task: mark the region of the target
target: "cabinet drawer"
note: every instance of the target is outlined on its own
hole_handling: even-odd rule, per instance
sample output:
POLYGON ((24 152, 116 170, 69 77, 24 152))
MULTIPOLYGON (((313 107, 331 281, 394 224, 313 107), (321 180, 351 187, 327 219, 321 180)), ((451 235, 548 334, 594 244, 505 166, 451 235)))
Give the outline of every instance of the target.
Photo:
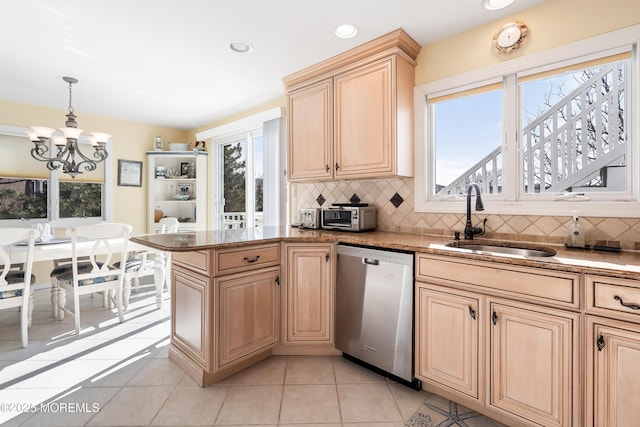
POLYGON ((216 276, 218 275, 244 271, 260 267, 274 266, 279 264, 279 244, 269 245, 250 246, 216 251, 216 257, 215 270, 216 276))
POLYGON ((598 314, 623 319, 640 322, 640 281, 592 275, 586 275, 586 308, 589 313, 598 314))
POLYGON ((190 270, 210 276, 213 270, 211 264, 211 257, 210 251, 203 251, 172 252, 172 262, 190 270))
POLYGON ((579 308, 579 296, 580 274, 566 273, 538 268, 501 265, 497 263, 478 261, 449 257, 421 254, 417 254, 417 265, 416 278, 430 281, 437 280, 441 283, 456 286, 461 283, 466 288, 529 301, 533 301, 574 308, 579 308))

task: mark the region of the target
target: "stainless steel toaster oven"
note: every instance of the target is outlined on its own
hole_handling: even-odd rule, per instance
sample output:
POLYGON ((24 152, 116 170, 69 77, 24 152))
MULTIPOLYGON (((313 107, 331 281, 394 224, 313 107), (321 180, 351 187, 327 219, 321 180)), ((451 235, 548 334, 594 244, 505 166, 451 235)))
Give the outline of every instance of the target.
POLYGON ((321 214, 321 228, 325 229, 345 231, 352 231, 356 232, 361 231, 372 230, 376 228, 377 215, 376 214, 376 208, 372 206, 362 206, 335 204, 328 208, 323 208, 321 214))

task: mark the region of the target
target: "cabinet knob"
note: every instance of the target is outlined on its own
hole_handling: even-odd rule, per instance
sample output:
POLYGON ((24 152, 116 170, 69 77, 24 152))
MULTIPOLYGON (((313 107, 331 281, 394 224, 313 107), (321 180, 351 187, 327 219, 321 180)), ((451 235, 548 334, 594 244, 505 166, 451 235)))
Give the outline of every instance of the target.
POLYGON ((603 350, 605 346, 605 341, 603 336, 602 334, 598 337, 597 341, 597 345, 598 351, 603 351, 603 350))
POLYGON ((471 316, 473 320, 476 320, 476 312, 470 305, 468 308, 470 316, 471 316))
POLYGON ((328 164, 325 164, 325 171, 328 172, 329 172, 330 168, 328 164))
POLYGON ((339 166, 338 163, 335 163, 335 169, 336 171, 339 170, 339 166))
POLYGON ((493 311, 491 318, 493 325, 496 325, 497 323, 498 317, 495 311, 493 311))

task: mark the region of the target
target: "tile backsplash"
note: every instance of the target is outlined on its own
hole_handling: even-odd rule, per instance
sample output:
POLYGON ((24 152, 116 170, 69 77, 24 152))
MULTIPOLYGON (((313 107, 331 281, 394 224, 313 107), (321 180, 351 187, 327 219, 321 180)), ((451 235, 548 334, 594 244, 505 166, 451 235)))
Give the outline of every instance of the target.
MULTIPOLYGON (((399 232, 444 235, 452 235, 455 230, 460 231, 464 229, 466 218, 465 213, 428 213, 414 212, 414 178, 367 181, 348 181, 301 183, 292 185, 292 207, 296 213, 300 207, 325 207, 335 202, 345 202, 355 199, 376 206, 378 217, 377 230, 399 232)), ((571 216, 498 215, 473 212, 474 224, 478 224, 484 217, 488 218, 485 237, 490 238, 535 242, 564 243, 571 220, 571 216)), ((580 221, 586 232, 586 244, 595 244, 619 245, 624 249, 633 249, 640 250, 640 218, 596 217, 581 217, 580 221)))

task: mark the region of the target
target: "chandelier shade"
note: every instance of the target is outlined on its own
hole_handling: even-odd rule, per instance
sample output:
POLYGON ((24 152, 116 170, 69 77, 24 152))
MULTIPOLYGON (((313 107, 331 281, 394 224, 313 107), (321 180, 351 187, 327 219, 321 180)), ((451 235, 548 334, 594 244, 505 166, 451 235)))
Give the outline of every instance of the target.
POLYGON ((69 84, 69 105, 64 128, 60 128, 61 133, 50 127, 32 126, 31 131, 27 131, 27 135, 34 144, 31 150, 31 155, 34 159, 44 162, 49 170, 54 170, 62 168, 63 172, 74 178, 85 171, 92 171, 97 168, 97 164, 105 160, 108 156, 106 145, 112 135, 101 132, 94 132, 88 138, 94 151, 90 156, 82 153, 78 144, 83 130, 78 128, 72 104, 72 85, 79 81, 72 77, 63 77, 63 80, 69 84), (51 143, 56 147, 58 153, 54 156, 48 156, 51 143))

